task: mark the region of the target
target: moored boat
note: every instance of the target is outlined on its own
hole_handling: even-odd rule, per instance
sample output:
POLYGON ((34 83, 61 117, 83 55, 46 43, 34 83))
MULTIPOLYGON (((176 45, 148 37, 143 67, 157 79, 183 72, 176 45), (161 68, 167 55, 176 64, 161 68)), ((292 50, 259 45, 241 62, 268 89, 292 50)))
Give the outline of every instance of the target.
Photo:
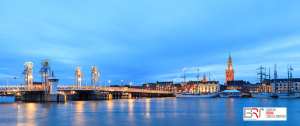
POLYGON ((251 97, 256 98, 270 98, 277 97, 277 94, 275 93, 271 93, 261 92, 263 93, 259 93, 255 94, 253 93, 252 92, 251 97))
POLYGON ((220 97, 223 98, 240 98, 242 96, 240 92, 241 91, 236 90, 236 89, 232 90, 226 90, 221 93, 220 97))
POLYGON ((300 98, 300 93, 290 93, 292 94, 288 94, 278 95, 278 98, 284 99, 295 98, 300 98))
POLYGON ((217 94, 206 94, 192 93, 177 93, 175 94, 176 98, 213 98, 217 96, 217 94))

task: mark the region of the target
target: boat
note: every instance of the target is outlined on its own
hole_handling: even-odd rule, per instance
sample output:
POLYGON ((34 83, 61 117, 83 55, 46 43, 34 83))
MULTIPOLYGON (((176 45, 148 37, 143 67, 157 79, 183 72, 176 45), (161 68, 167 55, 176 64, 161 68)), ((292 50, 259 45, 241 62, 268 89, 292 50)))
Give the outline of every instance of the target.
POLYGON ((287 98, 300 98, 300 93, 296 92, 290 92, 292 93, 278 94, 278 98, 286 99, 287 98))
POLYGON ((219 94, 207 94, 193 93, 177 93, 175 94, 176 98, 213 98, 217 96, 219 94))
MULTIPOLYGON (((212 98, 217 97, 218 93, 215 92, 211 93, 203 94, 197 93, 185 92, 185 83, 186 85, 185 80, 186 77, 185 76, 185 72, 183 69, 184 74, 183 79, 184 77, 184 85, 183 89, 184 89, 183 93, 175 93, 175 97, 178 98, 212 98)), ((197 80, 199 80, 199 67, 198 70, 198 76, 196 76, 197 78, 197 80)), ((198 85, 198 81, 197 82, 197 87, 198 85)))
POLYGON ((292 91, 290 89, 290 78, 292 78, 292 74, 291 71, 293 70, 291 66, 290 67, 289 69, 288 67, 288 93, 280 95, 278 95, 278 98, 285 99, 295 98, 299 98, 300 96, 300 92, 299 94, 296 90, 292 91))
POLYGON ((221 95, 219 96, 222 98, 240 98, 242 95, 239 93, 241 92, 235 89, 233 90, 228 90, 222 91, 221 95))
POLYGON ((271 93, 261 92, 263 93, 259 93, 255 94, 253 93, 252 92, 251 97, 256 98, 273 98, 277 97, 277 94, 275 93, 271 93))

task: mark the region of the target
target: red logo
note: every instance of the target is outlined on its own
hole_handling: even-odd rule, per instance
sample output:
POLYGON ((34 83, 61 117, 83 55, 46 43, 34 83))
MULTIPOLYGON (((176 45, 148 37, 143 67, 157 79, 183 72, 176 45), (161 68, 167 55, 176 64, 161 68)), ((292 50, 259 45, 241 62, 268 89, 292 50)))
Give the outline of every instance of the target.
POLYGON ((252 108, 252 110, 256 110, 257 112, 256 114, 256 112, 253 112, 253 114, 255 114, 258 119, 258 114, 257 116, 258 111, 258 109, 256 108, 252 108))

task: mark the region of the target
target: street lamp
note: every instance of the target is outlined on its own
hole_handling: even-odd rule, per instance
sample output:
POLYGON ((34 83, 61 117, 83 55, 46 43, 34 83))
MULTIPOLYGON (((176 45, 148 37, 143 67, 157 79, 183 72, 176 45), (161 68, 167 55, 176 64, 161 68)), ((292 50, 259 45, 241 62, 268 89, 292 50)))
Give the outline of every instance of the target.
POLYGON ((121 80, 122 84, 122 88, 123 86, 123 80, 121 80))
POLYGON ((15 77, 13 78, 7 78, 7 88, 9 85, 9 79, 18 79, 18 87, 19 85, 19 77, 15 77))
POLYGON ((110 88, 110 83, 111 81, 109 79, 108 83, 109 81, 109 86, 110 88))
POLYGON ((132 82, 130 82, 130 87, 131 89, 132 82))

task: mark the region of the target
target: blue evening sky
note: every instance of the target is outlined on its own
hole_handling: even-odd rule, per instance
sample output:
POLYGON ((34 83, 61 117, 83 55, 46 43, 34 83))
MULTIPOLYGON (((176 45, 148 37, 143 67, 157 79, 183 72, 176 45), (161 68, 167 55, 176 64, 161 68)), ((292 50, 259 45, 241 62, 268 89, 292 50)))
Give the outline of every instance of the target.
MULTIPOLYGON (((74 85, 74 67, 81 67, 84 75, 83 84, 90 84, 91 66, 98 65, 102 81, 111 80, 111 85, 120 84, 122 79, 126 85, 132 81, 134 86, 144 83, 160 81, 170 81, 181 82, 184 68, 200 67, 211 71, 222 85, 225 81, 225 72, 229 51, 233 60, 233 67, 235 71, 235 80, 246 80, 253 83, 258 82, 257 68, 261 65, 270 69, 273 76, 274 64, 277 63, 278 74, 279 78, 287 78, 287 64, 293 64, 293 77, 300 77, 300 0, 285 1, 281 0, 228 0, 184 1, 132 0, 106 1, 86 0, 66 1, 54 0, 48 1, 0 0, 0 85, 6 85, 8 77, 21 76, 24 69, 24 63, 30 61, 34 63, 34 81, 41 81, 41 76, 38 72, 41 67, 41 61, 45 59, 51 60, 55 76, 60 79, 59 85, 74 85)), ((196 80, 197 69, 187 69, 187 80, 196 80)), ((209 76, 208 71, 200 70, 201 79, 204 73, 209 76)), ((17 85, 17 80, 9 80, 10 84, 17 85)), ((213 80, 213 74, 210 79, 213 80)))

